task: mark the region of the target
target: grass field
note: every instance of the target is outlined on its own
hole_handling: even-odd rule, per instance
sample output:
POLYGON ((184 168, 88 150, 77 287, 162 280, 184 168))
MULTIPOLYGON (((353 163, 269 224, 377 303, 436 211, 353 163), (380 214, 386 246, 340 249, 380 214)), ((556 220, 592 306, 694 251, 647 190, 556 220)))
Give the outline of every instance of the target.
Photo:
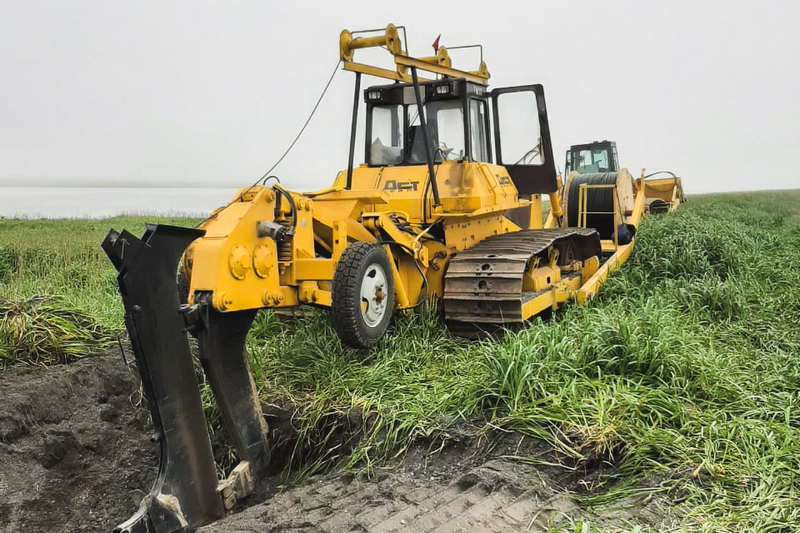
POLYGON ((56 220, 0 219, 0 295, 9 300, 18 301, 41 295, 60 297, 64 303, 87 313, 109 328, 121 328, 123 314, 113 268, 99 245, 109 229, 126 229, 138 235, 143 232, 145 222, 185 225, 193 225, 201 220, 182 218, 150 217, 145 218, 129 216, 98 220, 87 219, 69 220, 56 220))
MULTIPOLYGON (((298 411, 302 436, 299 446, 320 446, 319 426, 356 406, 375 419, 356 451, 346 457, 323 456, 320 461, 376 466, 417 438, 442 438, 464 422, 515 430, 544 439, 570 458, 572 466, 604 459, 617 467, 600 476, 583 499, 584 506, 613 506, 619 500, 665 494, 679 506, 677 531, 792 531, 800 521, 800 364, 800 191, 696 196, 672 215, 646 218, 640 229, 633 256, 586 307, 569 306, 547 321, 536 320, 526 330, 475 343, 450 336, 433 310, 398 318, 378 348, 366 354, 343 349, 323 312, 282 322, 272 313, 260 313, 249 338, 251 365, 262 401, 298 411)), ((121 307, 112 270, 98 244, 109 227, 140 231, 142 219, 129 218, 100 221, 0 221, 0 296, 15 303, 37 295, 57 295, 60 303, 88 315, 109 332, 121 330, 121 307)))

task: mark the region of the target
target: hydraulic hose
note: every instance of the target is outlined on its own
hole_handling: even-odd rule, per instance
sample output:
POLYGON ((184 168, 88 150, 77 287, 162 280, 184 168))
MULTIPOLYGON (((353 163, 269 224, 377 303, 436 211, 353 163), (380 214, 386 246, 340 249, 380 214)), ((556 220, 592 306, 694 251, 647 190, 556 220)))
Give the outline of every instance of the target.
MULTIPOLYGON (((286 198, 288 203, 289 203, 292 215, 292 222, 289 230, 290 234, 294 234, 297 224, 297 209, 291 193, 285 189, 277 183, 273 185, 273 189, 286 198)), ((279 207, 279 204, 276 203, 276 211, 279 207)))

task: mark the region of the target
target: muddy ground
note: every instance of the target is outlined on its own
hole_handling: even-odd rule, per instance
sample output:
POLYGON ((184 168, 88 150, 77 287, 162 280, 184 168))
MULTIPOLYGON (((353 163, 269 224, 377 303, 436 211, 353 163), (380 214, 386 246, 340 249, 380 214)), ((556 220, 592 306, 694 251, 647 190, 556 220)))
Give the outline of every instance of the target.
POLYGON ((134 513, 158 466, 155 450, 147 439, 148 416, 137 404, 140 400, 135 378, 119 357, 110 355, 79 361, 73 364, 44 368, 18 366, 0 373, 0 532, 7 533, 26 531, 58 532, 111 531, 121 517, 134 513))
MULTIPOLYGON (((465 427, 444 443, 417 442, 393 464, 367 475, 359 471, 333 472, 312 477, 299 487, 288 488, 278 469, 235 514, 199 530, 203 533, 297 531, 347 532, 352 531, 540 531, 581 519, 613 529, 629 530, 633 525, 653 526, 656 531, 666 526, 670 514, 665 498, 624 501, 598 516, 578 504, 604 466, 601 461, 589 468, 570 469, 536 466, 519 461, 514 457, 541 457, 558 462, 544 444, 518 434, 499 432, 489 435, 465 427)), ((155 448, 149 441, 148 416, 141 403, 135 376, 116 353, 64 366, 45 368, 17 367, 0 374, 0 533, 27 531, 55 532, 108 531, 135 512, 144 493, 148 492, 157 467, 155 448)), ((290 425, 280 424, 272 431, 284 448, 291 446, 290 425)))

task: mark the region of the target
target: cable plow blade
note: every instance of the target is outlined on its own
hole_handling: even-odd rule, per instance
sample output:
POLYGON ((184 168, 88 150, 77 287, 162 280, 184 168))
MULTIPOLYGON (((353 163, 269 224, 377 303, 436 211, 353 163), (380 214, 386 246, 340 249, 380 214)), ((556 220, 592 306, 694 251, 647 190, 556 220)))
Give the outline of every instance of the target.
POLYGON ((267 441, 268 427, 265 422, 247 360, 245 341, 257 311, 246 311, 223 313, 210 311, 210 298, 198 304, 206 318, 195 326, 199 349, 199 356, 215 397, 226 428, 233 441, 238 457, 249 471, 242 473, 245 478, 234 480, 233 475, 219 485, 226 509, 232 507, 235 500, 252 492, 252 481, 264 477, 269 461, 269 450, 267 441), (237 485, 235 499, 231 499, 222 487, 232 484, 237 485))
MULTIPOLYGON (((153 441, 160 445, 159 470, 151 491, 132 518, 115 528, 120 533, 165 533, 186 532, 223 517, 226 505, 239 496, 252 491, 253 471, 260 473, 266 460, 265 437, 243 439, 236 423, 232 432, 243 461, 228 480, 218 485, 212 449, 209 438, 187 333, 187 316, 208 316, 208 312, 187 312, 196 308, 181 308, 177 290, 176 273, 181 256, 189 244, 205 233, 201 230, 161 225, 148 225, 141 240, 126 232, 110 231, 101 245, 118 271, 118 282, 125 309, 125 320, 154 427, 153 441), (247 459, 255 460, 258 468, 253 468, 247 459)), ((227 423, 231 414, 246 412, 251 418, 260 412, 257 402, 254 407, 252 383, 243 355, 244 338, 239 331, 253 321, 251 317, 231 317, 241 325, 232 329, 242 339, 231 348, 240 351, 231 369, 221 372, 214 361, 231 353, 230 347, 213 357, 209 352, 219 349, 227 336, 218 332, 228 324, 225 320, 195 321, 194 330, 199 330, 204 363, 212 382, 217 382, 222 388, 243 382, 249 396, 249 410, 238 407, 240 402, 234 393, 232 401, 220 401, 227 423), (248 373, 243 381, 242 372, 248 373)))

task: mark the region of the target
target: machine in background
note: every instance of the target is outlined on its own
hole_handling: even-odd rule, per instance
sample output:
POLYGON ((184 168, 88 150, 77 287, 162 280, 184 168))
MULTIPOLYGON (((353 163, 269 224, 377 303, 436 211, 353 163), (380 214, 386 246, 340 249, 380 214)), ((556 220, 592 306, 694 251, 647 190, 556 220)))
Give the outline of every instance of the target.
MULTIPOLYGON (((566 153, 565 172, 566 180, 565 189, 569 190, 574 184, 583 183, 611 183, 612 175, 627 170, 620 168, 616 142, 604 140, 585 144, 572 145, 566 153), (576 182, 573 173, 581 176, 576 182), (590 173, 594 176, 582 176, 590 173)), ((652 214, 661 214, 674 211, 685 199, 680 178, 671 171, 661 171, 643 176, 645 197, 645 211, 652 214), (666 173, 671 177, 659 178, 653 177, 666 173)), ((570 221, 577 220, 577 206, 571 210, 574 216, 570 221)), ((619 189, 625 196, 627 187, 623 184, 619 189)), ((626 183, 631 180, 625 177, 621 180, 626 183)))

